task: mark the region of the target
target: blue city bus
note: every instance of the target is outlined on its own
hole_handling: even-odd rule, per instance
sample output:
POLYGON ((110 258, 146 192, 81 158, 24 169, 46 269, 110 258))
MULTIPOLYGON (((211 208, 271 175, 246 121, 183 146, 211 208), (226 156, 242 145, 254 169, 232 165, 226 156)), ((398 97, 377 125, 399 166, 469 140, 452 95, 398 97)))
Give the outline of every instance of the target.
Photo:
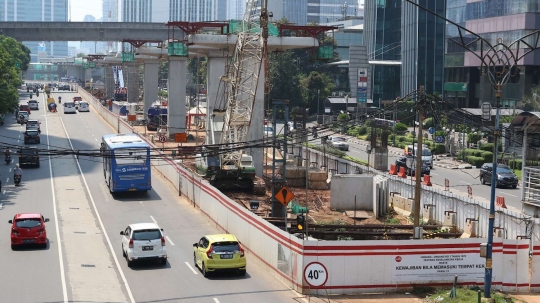
POLYGON ((151 175, 150 152, 150 145, 134 134, 110 134, 102 136, 102 145, 101 150, 103 161, 103 168, 105 180, 111 193, 117 192, 136 191, 146 191, 151 190, 151 175))

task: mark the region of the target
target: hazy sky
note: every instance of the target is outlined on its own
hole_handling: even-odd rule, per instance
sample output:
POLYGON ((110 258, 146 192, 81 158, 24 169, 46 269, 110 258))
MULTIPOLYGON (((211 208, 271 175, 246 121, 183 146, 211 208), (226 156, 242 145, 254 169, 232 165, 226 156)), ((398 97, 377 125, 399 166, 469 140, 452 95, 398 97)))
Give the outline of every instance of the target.
POLYGON ((83 21, 85 15, 91 15, 98 19, 102 17, 102 0, 90 0, 92 1, 84 0, 69 0, 71 3, 71 21, 83 21))

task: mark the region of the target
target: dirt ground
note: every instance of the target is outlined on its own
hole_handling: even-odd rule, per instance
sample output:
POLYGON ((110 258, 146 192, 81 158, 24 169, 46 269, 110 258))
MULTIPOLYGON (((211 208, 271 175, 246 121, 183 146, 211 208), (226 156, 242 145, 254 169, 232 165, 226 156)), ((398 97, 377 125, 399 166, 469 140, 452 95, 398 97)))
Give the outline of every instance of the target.
MULTIPOLYGON (((309 189, 307 193, 308 200, 306 202, 306 189, 298 187, 287 187, 292 191, 295 196, 293 201, 303 207, 307 206, 309 210, 308 223, 321 224, 384 224, 387 218, 378 219, 374 218, 356 219, 348 216, 345 212, 334 210, 330 208, 330 190, 315 190, 309 189)), ((202 146, 205 142, 205 131, 200 129, 198 130, 193 126, 188 130, 188 134, 192 135, 195 139, 185 143, 180 143, 170 139, 164 143, 158 142, 159 134, 155 131, 146 131, 144 126, 134 126, 135 130, 150 139, 153 137, 155 143, 158 148, 162 148, 169 149, 181 146, 202 146)), ((244 192, 226 192, 228 196, 240 204, 249 209, 249 202, 256 200, 260 202, 258 211, 256 213, 264 217, 270 216, 271 208, 271 191, 268 184, 265 196, 258 196, 244 192)), ((192 169, 195 169, 195 159, 185 159, 184 164, 192 169)), ((266 158, 265 174, 271 175, 270 159, 266 158)), ((402 216, 396 215, 401 224, 411 224, 407 218, 402 216)))

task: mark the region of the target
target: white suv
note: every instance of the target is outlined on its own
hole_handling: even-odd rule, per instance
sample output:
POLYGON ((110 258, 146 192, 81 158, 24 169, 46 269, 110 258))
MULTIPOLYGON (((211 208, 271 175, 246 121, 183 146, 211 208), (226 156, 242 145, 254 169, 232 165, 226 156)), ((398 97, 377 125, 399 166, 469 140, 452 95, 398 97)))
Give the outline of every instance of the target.
POLYGON ((166 244, 164 235, 158 225, 154 223, 138 223, 129 225, 125 230, 120 232, 122 236, 122 252, 127 261, 128 267, 131 267, 134 261, 153 259, 160 260, 161 264, 165 265, 167 261, 166 244))

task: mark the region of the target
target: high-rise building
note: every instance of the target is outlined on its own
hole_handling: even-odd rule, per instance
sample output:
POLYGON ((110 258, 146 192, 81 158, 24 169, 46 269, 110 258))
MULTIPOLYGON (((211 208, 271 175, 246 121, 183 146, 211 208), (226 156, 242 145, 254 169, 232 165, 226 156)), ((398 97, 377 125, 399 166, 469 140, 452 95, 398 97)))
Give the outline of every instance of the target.
MULTIPOLYGON (((509 45, 514 41, 538 29, 536 20, 540 11, 537 1, 513 1, 503 0, 477 1, 456 0, 448 1, 446 17, 479 35, 493 45, 497 44, 499 37, 505 45, 509 45)), ((460 107, 479 108, 483 102, 495 103, 495 94, 487 75, 481 75, 479 60, 471 53, 450 40, 459 36, 457 28, 451 24, 447 24, 446 36, 447 40, 445 63, 445 100, 449 101, 460 107)), ((538 63, 540 59, 538 52, 532 52, 520 61, 502 91, 501 102, 502 107, 514 108, 525 95, 529 95, 532 87, 540 83, 540 67, 538 63)), ((481 45, 477 43, 474 47, 479 51, 481 45)), ((484 44, 484 51, 488 50, 484 44)))
MULTIPOLYGON (((360 5, 360 0, 307 0, 307 24, 315 23, 319 24, 332 22, 349 17, 358 17, 363 15, 362 7, 360 5)), ((295 0, 289 0, 287 1, 295 2, 295 0)), ((299 25, 305 25, 304 23, 299 25)))
MULTIPOLYGON (((21 21, 39 22, 62 21, 68 21, 68 0, 0 0, 0 21, 21 21)), ((38 46, 43 43, 48 56, 59 57, 66 57, 68 53, 68 41, 22 41, 30 49, 32 62, 37 62, 38 46)))
POLYGON ((102 0, 102 21, 105 22, 117 22, 118 20, 118 1, 120 0, 102 0))
POLYGON ((187 21, 191 22, 208 21, 223 21, 227 20, 228 8, 227 0, 169 0, 170 4, 169 17, 168 15, 170 21, 187 21))
POLYGON ((243 17, 246 5, 246 1, 244 0, 229 0, 227 6, 227 15, 226 19, 229 20, 241 20, 243 17))
MULTIPOLYGON (((377 107, 381 101, 393 100, 399 96, 403 96, 417 89, 420 85, 424 85, 427 92, 442 94, 444 75, 444 39, 445 23, 440 19, 435 18, 407 3, 400 0, 387 0, 385 1, 366 1, 364 13, 364 40, 367 47, 371 68, 372 91, 367 93, 377 107)), ((417 0, 421 5, 425 6, 441 15, 445 15, 446 7, 446 0, 417 0)))

